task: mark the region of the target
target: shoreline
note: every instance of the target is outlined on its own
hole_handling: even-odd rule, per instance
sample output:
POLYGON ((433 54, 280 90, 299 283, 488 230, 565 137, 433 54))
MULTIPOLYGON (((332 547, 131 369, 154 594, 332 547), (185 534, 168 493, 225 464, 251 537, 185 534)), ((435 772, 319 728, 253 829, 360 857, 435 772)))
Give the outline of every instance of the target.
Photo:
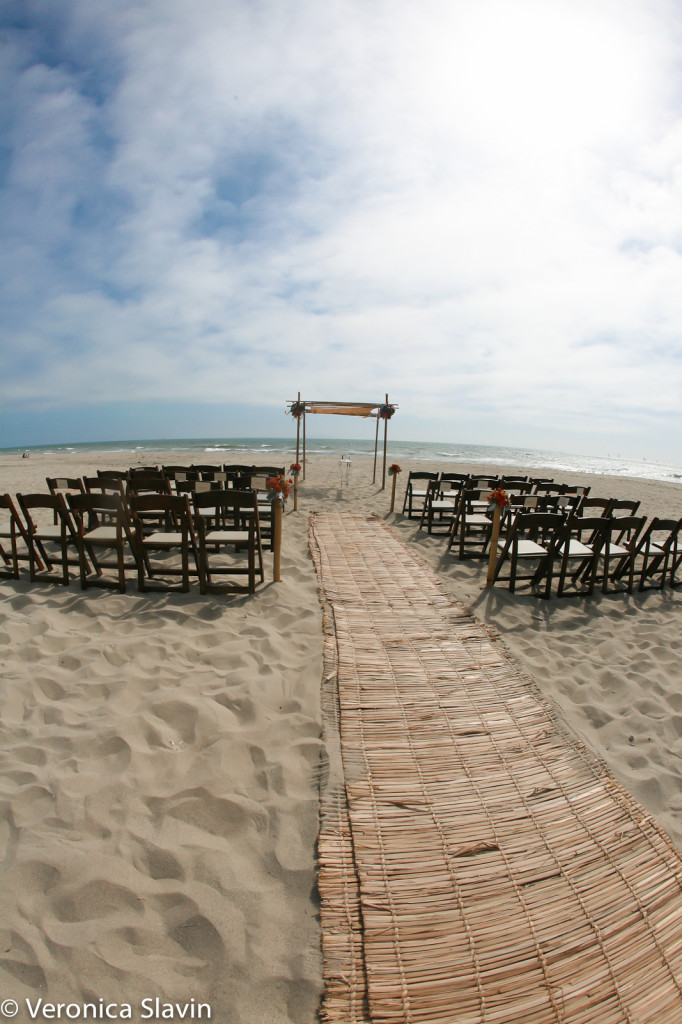
MULTIPOLYGON (((308 543, 308 513, 330 505, 378 514, 439 573, 444 590, 500 636, 508 656, 557 713, 561 726, 595 753, 682 849, 682 674, 680 670, 682 589, 544 600, 494 587, 486 591, 484 564, 445 556, 443 535, 430 536, 400 515, 408 469, 445 469, 443 463, 401 462, 394 515, 389 515, 391 481, 372 483, 372 457, 355 457, 347 479, 335 456, 309 456, 305 481, 299 484, 299 512, 285 511, 281 584, 272 584, 271 554, 266 555, 266 584, 252 597, 138 594, 134 580, 125 595, 71 587, 3 581, 0 622, 4 681, 0 711, 3 750, 2 789, 10 825, 4 836, 6 882, 2 903, 7 964, 0 969, 5 990, 15 998, 82 1001, 88 993, 134 1003, 157 994, 179 1002, 201 999, 212 1004, 214 1017, 252 1024, 313 1024, 322 986, 315 870, 319 777, 326 755, 321 739, 322 615, 308 543)), ((46 490, 45 476, 89 475, 98 469, 157 463, 153 453, 84 456, 79 452, 52 457, 0 456, 0 492, 46 490)), ((639 499, 645 515, 682 515, 682 483, 555 471, 556 480, 590 484, 592 494, 639 499)), ((168 450, 164 463, 200 461, 168 450)), ((493 472, 494 464, 476 463, 471 469, 493 472)))

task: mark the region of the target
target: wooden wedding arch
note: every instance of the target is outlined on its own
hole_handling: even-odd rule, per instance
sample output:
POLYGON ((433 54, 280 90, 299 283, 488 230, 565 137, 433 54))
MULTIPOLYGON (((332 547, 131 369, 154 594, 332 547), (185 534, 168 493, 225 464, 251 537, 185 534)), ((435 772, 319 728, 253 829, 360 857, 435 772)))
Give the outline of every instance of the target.
POLYGON ((399 406, 389 403, 388 394, 385 395, 385 402, 371 403, 314 401, 302 400, 299 391, 298 399, 287 403, 287 412, 295 418, 297 424, 296 461, 300 463, 301 440, 303 454, 302 475, 305 480, 306 464, 306 414, 325 414, 376 418, 373 484, 376 480, 377 458, 380 422, 384 422, 382 485, 382 490, 385 489, 387 452, 387 438, 388 422, 399 406))

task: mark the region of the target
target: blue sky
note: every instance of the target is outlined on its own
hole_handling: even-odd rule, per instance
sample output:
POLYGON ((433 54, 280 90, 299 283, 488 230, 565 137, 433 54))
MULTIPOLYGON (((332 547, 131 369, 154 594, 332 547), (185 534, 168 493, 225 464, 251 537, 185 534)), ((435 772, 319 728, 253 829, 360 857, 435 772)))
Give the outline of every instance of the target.
MULTIPOLYGON (((283 414, 288 399, 380 401, 386 392, 401 407, 391 426, 396 438, 552 448, 682 462, 682 7, 656 0, 272 0, 2 0, 0 29, 0 446, 131 437, 286 435, 293 427, 283 414)), ((350 436, 363 425, 318 417, 316 435, 350 436)))

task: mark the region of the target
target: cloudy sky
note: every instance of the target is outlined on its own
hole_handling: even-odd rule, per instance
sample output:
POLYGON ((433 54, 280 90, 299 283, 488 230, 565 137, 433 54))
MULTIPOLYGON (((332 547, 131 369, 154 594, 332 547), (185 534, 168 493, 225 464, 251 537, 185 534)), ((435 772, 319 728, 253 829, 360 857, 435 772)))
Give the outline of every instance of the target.
MULTIPOLYGON (((287 435, 293 426, 282 414, 289 399, 396 401, 393 435, 405 439, 530 446, 682 463, 682 11, 676 0, 150 0, 2 0, 0 7, 0 446, 136 437, 287 435)), ((353 436, 353 421, 317 417, 311 435, 353 436)))

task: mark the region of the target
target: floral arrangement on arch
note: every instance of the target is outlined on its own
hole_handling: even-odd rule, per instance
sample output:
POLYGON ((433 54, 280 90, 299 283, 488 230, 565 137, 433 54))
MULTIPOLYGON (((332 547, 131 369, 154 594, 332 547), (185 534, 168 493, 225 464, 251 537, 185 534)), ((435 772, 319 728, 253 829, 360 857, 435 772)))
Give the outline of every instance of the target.
POLYGON ((385 420, 389 420, 394 415, 395 411, 395 406, 388 404, 384 404, 379 408, 378 413, 380 418, 385 420))
POLYGON ((276 500, 280 500, 284 503, 288 498, 293 481, 281 475, 271 477, 266 480, 267 499, 271 502, 276 500))
POLYGON ((290 464, 290 472, 294 478, 299 475, 301 471, 301 465, 297 463, 290 464))
POLYGON ((510 504, 509 498, 505 491, 499 486, 488 495, 488 506, 489 510, 497 506, 502 510, 510 504))
POLYGON ((305 403, 297 401, 292 403, 288 411, 296 420, 305 413, 305 403))
POLYGON ((398 464, 394 463, 388 467, 388 476, 392 476, 401 472, 401 468, 398 464))

